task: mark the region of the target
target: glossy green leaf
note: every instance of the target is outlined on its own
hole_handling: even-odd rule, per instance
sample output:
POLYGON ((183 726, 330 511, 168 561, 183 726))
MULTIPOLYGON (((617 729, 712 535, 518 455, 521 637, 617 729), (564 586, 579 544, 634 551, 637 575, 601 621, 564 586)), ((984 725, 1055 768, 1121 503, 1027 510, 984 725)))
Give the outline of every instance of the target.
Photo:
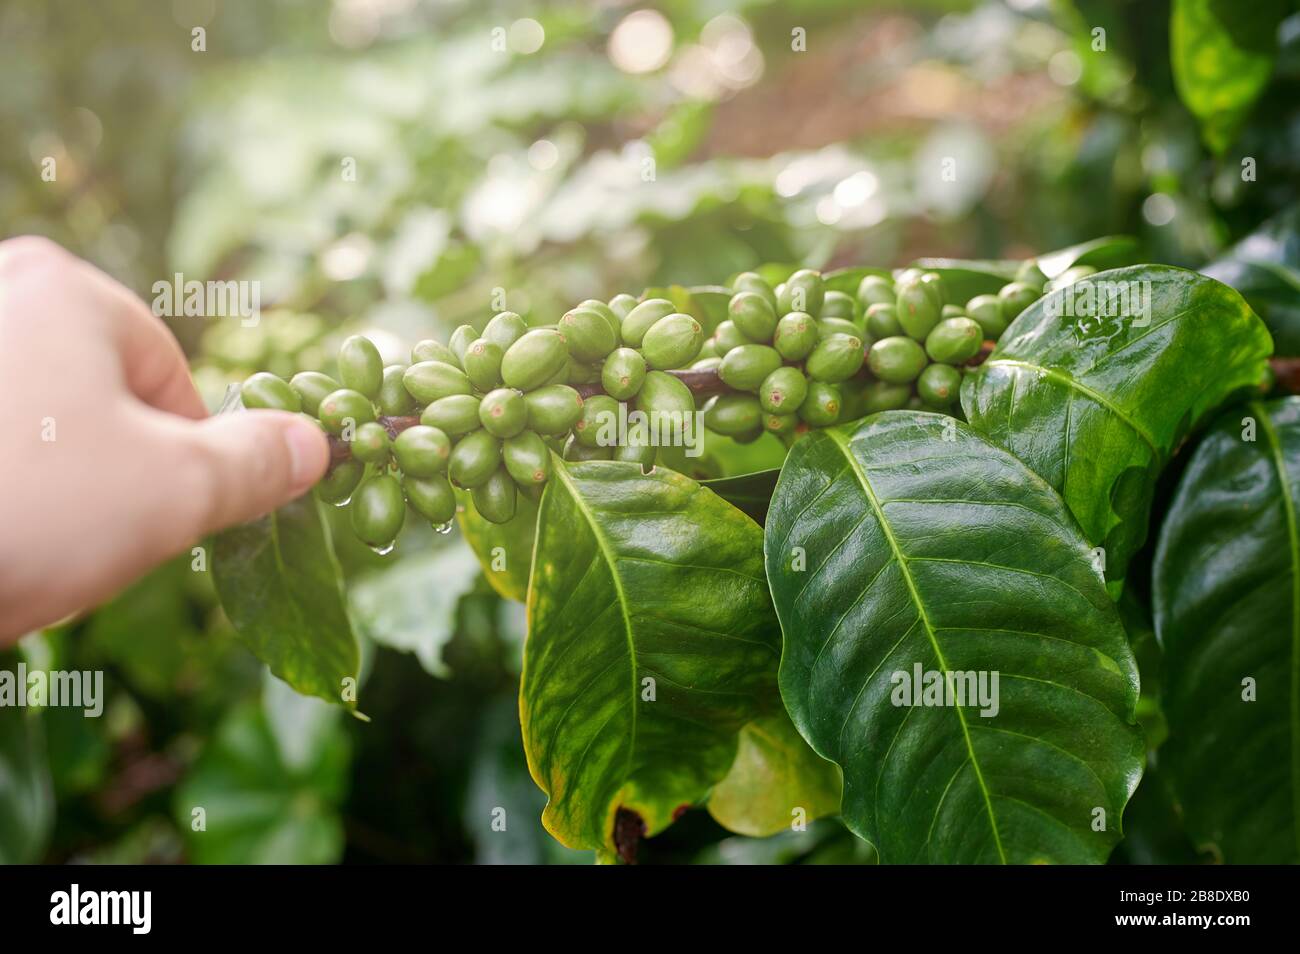
MULTIPOLYGON (((39 860, 53 824, 55 807, 40 708, 18 707, 12 700, 0 706, 0 864, 29 864, 39 860)), ((0 672, 6 673, 5 679, 17 680, 19 654, 12 652, 0 652, 0 672)))
POLYGON ((217 534, 211 551, 214 582, 223 607, 241 641, 279 677, 300 692, 355 707, 353 695, 344 698, 344 689, 354 686, 359 667, 359 648, 345 609, 341 571, 333 552, 330 536, 314 496, 309 493, 262 518, 217 534))
POLYGON ((1224 414, 1193 455, 1162 528, 1153 571, 1157 634, 1164 652, 1163 704, 1170 733, 1160 757, 1183 807, 1188 828, 1198 846, 1210 846, 1228 863, 1300 863, 1300 529, 1300 399, 1289 398, 1265 404, 1253 403, 1224 414))
POLYGON ((743 512, 761 525, 765 522, 772 494, 775 488, 780 472, 778 468, 771 468, 750 473, 701 481, 703 485, 743 512))
POLYGON ((1179 96, 1200 122, 1204 140, 1214 151, 1222 153, 1235 138, 1252 105, 1269 81, 1278 51, 1278 27, 1288 11, 1288 0, 1253 0, 1249 4, 1234 0, 1174 0, 1170 28, 1170 62, 1179 96))
POLYGON ((1089 548, 1057 494, 1019 461, 951 417, 900 410, 871 416, 855 425, 812 433, 794 446, 776 489, 765 533, 766 569, 785 638, 779 683, 793 722, 818 753, 844 769, 843 819, 854 831, 874 844, 883 863, 1104 862, 1120 836, 1122 810, 1142 774, 1144 752, 1140 731, 1134 723, 1139 677, 1117 612, 1091 562, 1089 548), (919 667, 922 684, 951 671, 965 698, 908 697, 919 667))
POLYGON ((1261 380, 1271 345, 1265 328, 1236 291, 1196 273, 1169 267, 1147 265, 1104 272, 1042 298, 1013 321, 988 359, 962 383, 962 406, 971 425, 1013 453, 1060 492, 1092 545, 1103 547, 1108 580, 1122 580, 1129 560, 1146 538, 1149 510, 1156 477, 1183 436, 1228 396, 1261 380), (1085 315, 1090 294, 1101 316, 1085 315))
POLYGON ((1200 271, 1205 274, 1238 290, 1264 321, 1273 337, 1276 354, 1286 356, 1300 356, 1300 206, 1295 206, 1271 219, 1200 271))
POLYGON ((756 838, 793 830, 792 826, 839 813, 843 780, 839 768, 816 754, 798 733, 786 712, 782 710, 748 724, 741 730, 736 758, 726 776, 714 787, 707 804, 710 815, 730 831, 756 838))
POLYGON ((839 291, 855 297, 862 279, 869 275, 880 277, 888 279, 891 273, 888 269, 868 267, 851 267, 827 271, 822 275, 825 291, 839 291))
POLYGON ((1138 247, 1135 239, 1131 236, 1115 235, 1101 237, 1038 256, 1035 261, 1039 269, 1050 279, 1055 278, 1074 266, 1090 266, 1099 270, 1117 268, 1134 264, 1137 260, 1138 247))
POLYGON ((461 597, 472 590, 481 570, 474 554, 464 542, 456 541, 451 544, 405 556, 391 567, 362 577, 350 589, 351 604, 358 629, 379 644, 415 655, 426 672, 444 679, 451 674, 442 657, 444 648, 455 634, 456 610, 461 597))
POLYGON ((522 602, 526 599, 537 520, 537 505, 521 494, 518 498, 516 516, 504 524, 496 524, 481 517, 473 506, 467 493, 459 492, 458 522, 462 533, 478 559, 483 573, 494 590, 503 598, 522 602))
POLYGON ((702 801, 733 764, 741 727, 778 706, 776 681, 780 636, 762 572, 762 530, 747 517, 702 486, 664 467, 644 475, 638 465, 613 462, 557 464, 540 506, 537 544, 528 602, 529 625, 520 698, 524 742, 533 778, 549 797, 542 822, 566 846, 599 850, 604 858, 627 846, 613 836, 618 809, 638 815, 649 836, 670 825, 678 810, 702 801))

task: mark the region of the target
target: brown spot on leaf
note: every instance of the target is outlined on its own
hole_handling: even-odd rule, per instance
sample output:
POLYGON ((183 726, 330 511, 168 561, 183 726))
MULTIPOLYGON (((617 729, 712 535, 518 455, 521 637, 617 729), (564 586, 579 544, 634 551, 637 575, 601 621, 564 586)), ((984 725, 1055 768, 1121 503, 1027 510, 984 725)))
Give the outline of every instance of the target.
POLYGON ((619 857, 626 864, 635 864, 639 842, 646 834, 645 822, 637 812, 621 807, 616 812, 614 823, 614 842, 619 857))

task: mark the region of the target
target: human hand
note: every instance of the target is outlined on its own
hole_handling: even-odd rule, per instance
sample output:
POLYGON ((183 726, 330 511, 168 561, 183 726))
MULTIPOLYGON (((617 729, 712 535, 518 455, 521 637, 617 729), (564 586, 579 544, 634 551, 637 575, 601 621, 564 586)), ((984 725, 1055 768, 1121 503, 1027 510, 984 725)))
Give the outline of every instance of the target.
POLYGON ((256 517, 306 492, 323 475, 329 459, 326 438, 317 426, 289 412, 260 411, 210 418, 192 383, 182 351, 166 327, 135 295, 100 271, 43 238, 23 237, 0 242, 0 646, 108 597, 159 562, 194 545, 206 533, 256 517))

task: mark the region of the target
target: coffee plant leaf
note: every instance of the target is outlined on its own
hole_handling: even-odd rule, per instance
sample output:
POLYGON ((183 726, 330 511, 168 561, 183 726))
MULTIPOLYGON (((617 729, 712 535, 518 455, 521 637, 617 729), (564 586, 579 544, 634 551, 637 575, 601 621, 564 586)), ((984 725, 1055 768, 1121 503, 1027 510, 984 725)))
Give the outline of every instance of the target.
POLYGON ((843 781, 838 766, 818 756, 798 733, 784 710, 749 723, 741 730, 736 758, 727 774, 712 790, 707 805, 710 815, 722 826, 736 833, 753 837, 765 837, 786 831, 804 831, 803 825, 818 818, 838 814, 843 781))
POLYGON ((771 468, 750 473, 701 481, 703 485, 747 515, 761 526, 765 521, 773 492, 780 472, 779 468, 771 468))
POLYGON ((213 580, 223 608, 238 637, 274 674, 300 692, 355 709, 360 654, 358 642, 347 613, 339 564, 316 498, 309 493, 257 520, 224 531, 215 537, 211 548, 213 580))
POLYGON ((995 294, 1006 284, 1014 280, 1019 263, 1014 261, 984 261, 935 258, 923 258, 914 262, 913 266, 942 276, 944 288, 950 303, 961 305, 978 295, 995 294))
POLYGON ((1300 206, 1293 206, 1271 219, 1200 271, 1205 274, 1238 290, 1264 321, 1274 339, 1275 351, 1280 356, 1300 356, 1300 206))
POLYGON ((753 719, 780 708, 776 680, 781 638, 762 571, 762 531, 752 520, 697 483, 663 467, 644 475, 639 465, 611 461, 563 465, 558 459, 540 505, 537 542, 528 598, 528 630, 519 703, 525 747, 532 776, 549 798, 542 823, 565 846, 597 850, 606 860, 634 848, 636 834, 653 835, 667 827, 684 808, 702 802, 735 760, 738 732, 753 719))
POLYGON ((1263 324, 1236 291, 1194 272, 1163 266, 1146 265, 1102 272, 1046 296, 1019 314, 988 359, 962 383, 962 405, 970 425, 1010 451, 1059 491, 1104 564, 1109 581, 1122 581, 1130 558, 1145 540, 1153 489, 1159 472, 1186 433, 1232 394, 1254 386, 1263 378, 1272 343, 1263 324))
POLYGON ((468 492, 458 491, 459 508, 457 518, 462 534, 478 558, 483 574, 495 591, 503 598, 520 602, 526 601, 537 518, 537 505, 522 494, 518 495, 516 515, 504 524, 498 524, 484 519, 473 505, 468 492))
POLYGON ((1181 802, 1189 833, 1199 847, 1209 847, 1227 863, 1275 864, 1300 862, 1300 557, 1300 399, 1290 398, 1236 408, 1222 416, 1192 456, 1161 530, 1154 565, 1155 626, 1164 654, 1162 699, 1169 735, 1161 750, 1161 763, 1181 802))
POLYGON ((793 447, 774 495, 765 532, 765 566, 785 638, 779 685, 792 721, 817 752, 844 769, 843 818, 852 830, 875 845, 882 863, 1101 863, 1120 839, 1122 810, 1141 777, 1145 750, 1135 718, 1139 676, 1120 619, 1075 522, 1054 490, 1014 457, 951 417, 896 410, 808 435, 793 447))
POLYGON ((1040 255, 1034 261, 1047 278, 1053 279, 1075 266, 1090 266, 1099 270, 1103 270, 1132 265, 1137 261, 1138 245, 1134 237, 1123 235, 1111 235, 1098 238, 1040 255))
POLYGON ((892 276, 888 269, 867 267, 852 267, 838 269, 825 272, 822 276, 825 290, 830 291, 838 291, 856 297, 857 291, 862 279, 870 275, 888 279, 892 276))
POLYGON ((1174 0, 1170 24, 1170 64, 1179 96, 1201 125, 1202 138, 1214 152, 1223 153, 1236 137, 1253 104, 1271 79, 1279 46, 1278 29, 1290 8, 1289 0, 1259 0, 1245 5, 1225 0, 1174 0))

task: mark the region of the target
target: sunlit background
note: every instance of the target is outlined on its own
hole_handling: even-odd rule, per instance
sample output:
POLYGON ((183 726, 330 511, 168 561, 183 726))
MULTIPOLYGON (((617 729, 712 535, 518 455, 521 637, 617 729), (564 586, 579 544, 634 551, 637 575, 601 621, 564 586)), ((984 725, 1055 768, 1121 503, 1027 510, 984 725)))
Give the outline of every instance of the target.
MULTIPOLYGON (((1246 127, 1230 152, 1213 155, 1173 90, 1167 2, 1004 0, 589 2, 446 0, 5 0, 0 3, 0 233, 44 233, 109 271, 147 298, 156 280, 234 278, 260 281, 265 320, 255 329, 220 320, 174 319, 204 394, 215 405, 227 384, 260 367, 284 373, 324 366, 342 334, 364 329, 395 360, 417 339, 491 317, 495 294, 534 323, 553 322, 569 304, 653 285, 718 283, 761 262, 898 266, 921 256, 1020 257, 1112 232, 1136 235, 1150 260, 1199 266, 1297 195, 1300 136, 1293 85, 1270 91, 1260 108, 1275 120, 1246 127), (1247 154, 1264 171, 1246 188, 1239 163, 1247 154), (58 177, 40 176, 51 157, 58 177)), ((104 668, 111 698, 100 721, 53 709, 42 716, 46 786, 14 815, 29 833, 22 856, 57 861, 589 861, 554 844, 538 823, 542 800, 525 767, 514 706, 523 610, 492 593, 459 540, 408 535, 393 557, 380 558, 341 535, 354 610, 368 639, 367 726, 292 695, 235 644, 204 576, 182 562, 164 568, 103 609, 28 642, 33 657, 66 668, 104 668), (187 805, 223 805, 244 820, 237 830, 193 834, 187 805), (488 829, 492 807, 508 806, 509 832, 488 829)), ((812 840, 736 838, 696 811, 645 849, 647 861, 870 861, 870 850, 833 821, 820 822, 812 840)))

